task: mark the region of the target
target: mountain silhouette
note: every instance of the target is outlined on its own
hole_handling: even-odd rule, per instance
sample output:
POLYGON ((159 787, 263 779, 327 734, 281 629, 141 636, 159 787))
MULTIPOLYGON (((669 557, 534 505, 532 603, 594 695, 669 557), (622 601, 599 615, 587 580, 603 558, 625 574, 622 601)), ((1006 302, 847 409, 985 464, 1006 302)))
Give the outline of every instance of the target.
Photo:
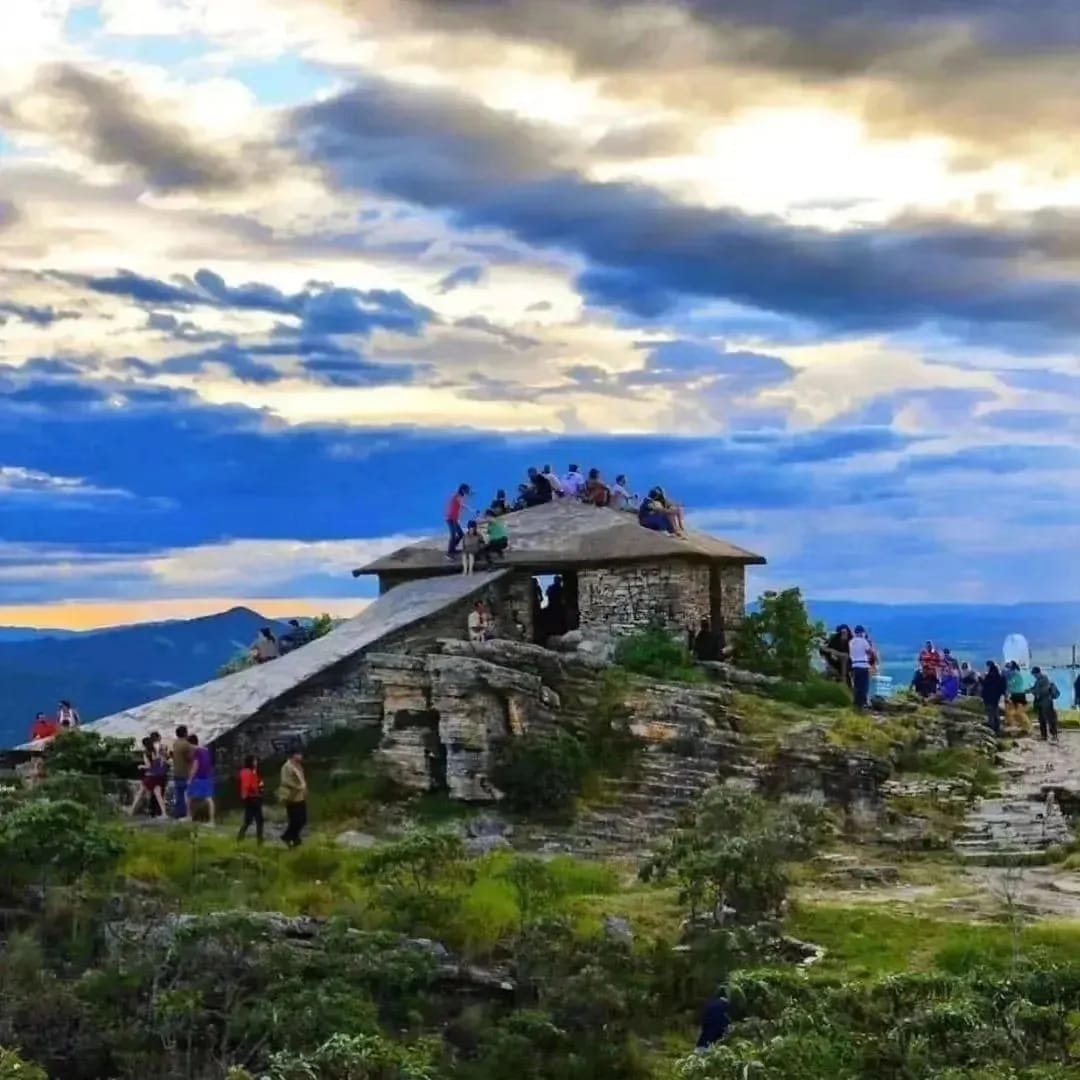
POLYGON ((73 701, 86 722, 213 679, 219 668, 252 642, 261 626, 270 625, 277 634, 284 631, 283 625, 247 608, 237 607, 217 614, 193 619, 133 625, 62 636, 42 636, 24 640, 0 640, 0 684, 4 689, 0 710, 0 746, 10 746, 25 740, 36 711, 54 712, 60 698, 73 701))

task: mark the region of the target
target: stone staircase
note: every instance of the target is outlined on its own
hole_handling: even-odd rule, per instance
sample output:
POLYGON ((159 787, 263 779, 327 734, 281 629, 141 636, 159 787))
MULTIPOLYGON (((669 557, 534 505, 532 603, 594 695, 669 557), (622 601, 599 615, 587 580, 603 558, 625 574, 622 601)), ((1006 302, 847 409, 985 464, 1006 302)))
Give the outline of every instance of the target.
POLYGON ((642 753, 632 776, 604 778, 599 794, 580 809, 572 825, 562 829, 536 829, 527 833, 527 845, 547 852, 567 852, 582 857, 646 857, 659 840, 676 828, 689 808, 711 787, 719 783, 742 780, 749 784, 756 783, 756 769, 747 762, 737 734, 715 733, 697 741, 693 748, 674 748, 662 743, 650 746, 642 753))
POLYGON ((1080 786, 1080 732, 1062 732, 1060 744, 1023 739, 1003 755, 1003 782, 1000 796, 979 800, 968 813, 962 833, 954 842, 954 850, 964 861, 991 865, 1037 863, 1044 860, 1047 849, 1073 840, 1073 828, 1062 808, 1073 809, 1080 786))

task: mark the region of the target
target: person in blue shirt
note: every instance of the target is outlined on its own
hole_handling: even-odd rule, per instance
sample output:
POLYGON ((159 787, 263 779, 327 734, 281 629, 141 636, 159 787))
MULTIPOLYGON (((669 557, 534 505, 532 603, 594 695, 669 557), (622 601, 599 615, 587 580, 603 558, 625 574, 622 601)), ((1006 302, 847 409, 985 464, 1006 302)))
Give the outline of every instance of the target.
POLYGON ((696 1045, 699 1050, 704 1050, 723 1040, 730 1026, 730 1008, 724 987, 720 987, 705 1005, 702 1013, 700 1034, 696 1045))

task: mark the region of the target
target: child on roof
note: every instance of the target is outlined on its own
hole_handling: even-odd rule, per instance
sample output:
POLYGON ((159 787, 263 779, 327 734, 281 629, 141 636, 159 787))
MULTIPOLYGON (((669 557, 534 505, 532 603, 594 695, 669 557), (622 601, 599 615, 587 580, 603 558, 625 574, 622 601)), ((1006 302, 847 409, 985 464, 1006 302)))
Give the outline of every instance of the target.
POLYGON ((484 548, 484 541, 478 530, 478 524, 476 520, 469 520, 467 529, 461 542, 462 560, 462 573, 469 576, 474 573, 476 558, 484 548))

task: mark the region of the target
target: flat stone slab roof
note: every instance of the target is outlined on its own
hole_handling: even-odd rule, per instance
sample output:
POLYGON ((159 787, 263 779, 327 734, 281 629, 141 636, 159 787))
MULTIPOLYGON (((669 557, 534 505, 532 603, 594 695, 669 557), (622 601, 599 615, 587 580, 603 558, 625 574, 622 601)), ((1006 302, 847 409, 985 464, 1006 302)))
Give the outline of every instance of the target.
MULTIPOLYGON (((176 727, 184 723, 205 745, 219 739, 289 692, 306 683, 334 665, 365 650, 382 639, 481 591, 507 574, 506 570, 467 576, 460 574, 405 583, 382 595, 359 614, 321 638, 279 658, 84 725, 102 736, 140 740, 156 730, 168 739, 176 727)), ((20 745, 19 750, 41 749, 42 743, 20 745)))
MULTIPOLYGON (((660 560, 690 557, 741 565, 764 564, 764 557, 707 534, 691 530, 685 539, 646 529, 638 523, 636 513, 592 506, 570 499, 557 499, 551 503, 504 515, 500 520, 506 525, 510 544, 503 561, 508 565, 553 568, 578 565, 660 560)), ((445 531, 393 552, 353 571, 354 576, 372 573, 447 571, 449 565, 445 557, 447 538, 445 531)))

